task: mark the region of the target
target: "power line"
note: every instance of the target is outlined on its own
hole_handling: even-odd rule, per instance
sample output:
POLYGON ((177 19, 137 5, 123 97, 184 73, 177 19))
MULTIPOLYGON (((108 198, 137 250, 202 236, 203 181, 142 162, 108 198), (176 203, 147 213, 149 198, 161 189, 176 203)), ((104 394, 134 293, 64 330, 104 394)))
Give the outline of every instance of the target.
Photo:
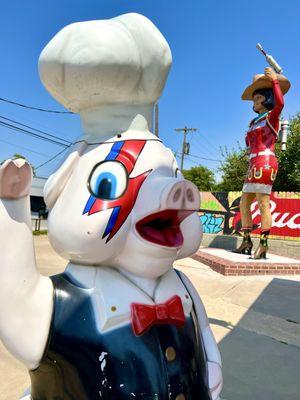
POLYGON ((208 142, 206 144, 205 141, 206 139, 203 138, 205 138, 203 135, 202 139, 204 139, 205 140, 200 142, 198 137, 196 138, 195 139, 194 145, 200 150, 203 151, 209 155, 210 155, 214 156, 216 152, 219 153, 219 150, 216 150, 216 146, 214 149, 208 142))
MULTIPOLYGON (((218 162, 218 163, 222 162, 221 160, 208 158, 195 155, 191 154, 186 154, 185 157, 188 158, 195 158, 208 161, 218 162)), ((181 159, 180 158, 179 152, 177 149, 174 153, 175 158, 181 159)), ((191 159, 189 161, 196 163, 198 163, 197 162, 191 159)))
POLYGON ((35 170, 36 170, 49 163, 55 159, 69 148, 72 144, 71 144, 64 149, 55 155, 45 162, 36 167, 35 166, 35 170))
MULTIPOLYGON (((194 164, 195 165, 199 166, 199 162, 198 162, 194 160, 188 156, 187 157, 188 161, 194 164)), ((209 167, 209 169, 215 172, 219 171, 218 170, 217 168, 209 167)))
POLYGON ((27 151, 44 157, 48 157, 49 155, 44 154, 27 148, 27 147, 22 146, 18 144, 7 142, 9 141, 0 140, 0 142, 10 145, 14 147, 17 147, 27 151))
POLYGON ((61 111, 45 109, 36 107, 30 106, 20 103, 10 100, 0 97, 0 101, 4 102, 21 107, 33 110, 50 113, 61 114, 74 114, 73 112, 67 111, 61 111))
POLYGON ((3 120, 9 121, 16 124, 27 128, 32 130, 43 134, 56 139, 66 142, 67 144, 71 144, 71 142, 55 135, 51 134, 41 130, 35 128, 17 121, 0 115, 0 119, 5 119, 3 120))
MULTIPOLYGON (((208 137, 208 135, 203 134, 205 135, 201 136, 202 140, 203 138, 205 142, 206 141, 208 146, 213 150, 215 149, 215 150, 219 151, 219 148, 211 141, 210 140, 208 137)), ((196 138, 196 142, 198 139, 199 138, 196 138)), ((198 142, 199 144, 201 143, 199 142, 198 142)))
MULTIPOLYGON (((39 129, 41 130, 42 129, 48 131, 46 132, 51 132, 53 128, 46 125, 39 120, 36 120, 36 115, 32 115, 27 113, 22 115, 22 120, 23 124, 27 124, 35 126, 39 129)), ((18 119, 19 115, 17 117, 15 112, 12 115, 11 111, 9 114, 9 118, 14 118, 18 119)), ((18 110, 16 111, 17 113, 18 111, 18 110)))
POLYGON ((196 165, 199 165, 199 163, 195 161, 194 160, 189 158, 189 156, 185 157, 188 158, 188 161, 196 165))
POLYGON ((18 132, 23 133, 32 137, 47 141, 54 144, 67 147, 68 145, 57 141, 43 136, 37 134, 24 129, 17 126, 6 123, 2 121, 0 121, 0 126, 2 126, 8 129, 18 132))
POLYGON ((19 127, 11 124, 5 123, 7 122, 0 121, 0 126, 2 126, 8 129, 31 136, 35 138, 36 138, 47 141, 51 143, 66 147, 68 147, 68 145, 64 143, 58 141, 38 134, 19 127))
MULTIPOLYGON (((219 147, 217 146, 215 142, 211 141, 208 136, 210 135, 206 135, 205 134, 201 135, 201 139, 202 139, 203 139, 211 149, 212 150, 214 150, 219 151, 219 147)), ((202 140, 201 140, 201 144, 199 140, 200 138, 198 137, 197 136, 195 140, 201 145, 203 144, 202 140)))
POLYGON ((208 158, 195 155, 189 154, 190 157, 192 157, 205 160, 210 161, 218 162, 222 162, 221 160, 208 158))

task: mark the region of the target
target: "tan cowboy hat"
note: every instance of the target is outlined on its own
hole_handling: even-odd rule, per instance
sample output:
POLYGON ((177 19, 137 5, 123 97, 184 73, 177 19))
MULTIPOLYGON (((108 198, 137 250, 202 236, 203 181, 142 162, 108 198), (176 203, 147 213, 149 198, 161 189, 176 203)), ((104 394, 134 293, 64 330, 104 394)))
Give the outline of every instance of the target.
MULTIPOLYGON (((253 77, 253 83, 247 87, 241 96, 242 100, 253 100, 253 94, 256 90, 260 89, 273 88, 272 83, 270 79, 268 78, 263 74, 258 74, 253 77)), ((277 78, 281 89, 283 94, 286 94, 290 88, 291 85, 288 79, 284 76, 280 74, 277 74, 277 78)))

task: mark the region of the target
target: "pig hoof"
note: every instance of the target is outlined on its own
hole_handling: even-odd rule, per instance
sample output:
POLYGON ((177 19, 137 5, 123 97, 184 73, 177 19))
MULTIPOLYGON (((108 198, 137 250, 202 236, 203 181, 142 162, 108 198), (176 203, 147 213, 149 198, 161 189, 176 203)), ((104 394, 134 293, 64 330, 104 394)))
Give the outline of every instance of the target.
POLYGON ((0 168, 0 198, 5 199, 18 199, 26 196, 30 194, 30 191, 32 179, 32 172, 31 167, 27 161, 21 158, 13 160, 10 159, 5 161, 0 168))

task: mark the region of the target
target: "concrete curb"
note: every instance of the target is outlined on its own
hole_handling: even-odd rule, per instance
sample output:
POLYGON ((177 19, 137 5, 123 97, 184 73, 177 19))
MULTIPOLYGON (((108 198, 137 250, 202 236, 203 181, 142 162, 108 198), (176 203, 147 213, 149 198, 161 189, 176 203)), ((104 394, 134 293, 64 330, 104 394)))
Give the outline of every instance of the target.
MULTIPOLYGON (((204 247, 209 247, 220 248, 228 250, 232 250, 239 246, 242 241, 242 237, 235 235, 226 235, 212 234, 204 233, 203 236, 201 245, 204 247)), ((269 248, 272 253, 287 257, 295 258, 300 260, 300 241, 273 239, 269 239, 268 242, 269 248)), ((258 246, 259 238, 253 236, 252 240, 254 244, 254 247, 258 246)))
POLYGON ((209 254, 200 250, 191 257, 195 260, 199 261, 207 265, 217 272, 227 276, 248 275, 289 275, 300 274, 300 263, 272 263, 267 261, 259 262, 234 262, 224 258, 215 255, 209 254))

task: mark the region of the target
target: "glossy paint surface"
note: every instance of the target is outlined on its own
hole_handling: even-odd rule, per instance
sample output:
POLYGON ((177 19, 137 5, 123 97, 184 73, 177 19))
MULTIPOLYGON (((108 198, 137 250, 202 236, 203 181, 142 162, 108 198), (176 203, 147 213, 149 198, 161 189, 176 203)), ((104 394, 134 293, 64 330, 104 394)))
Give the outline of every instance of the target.
POLYGON ((153 327, 143 335, 138 337, 133 333, 131 324, 124 325, 104 334, 97 331, 89 290, 79 287, 65 275, 59 275, 52 278, 55 288, 55 306, 49 341, 45 355, 38 368, 31 373, 33 400, 69 400, 120 399, 175 400, 177 395, 183 393, 188 400, 210 400, 206 384, 206 375, 205 356, 201 345, 196 338, 196 331, 192 318, 187 318, 184 327, 180 328, 170 325, 160 325, 153 327), (168 361, 166 352, 171 346, 175 352, 175 359, 168 361))

